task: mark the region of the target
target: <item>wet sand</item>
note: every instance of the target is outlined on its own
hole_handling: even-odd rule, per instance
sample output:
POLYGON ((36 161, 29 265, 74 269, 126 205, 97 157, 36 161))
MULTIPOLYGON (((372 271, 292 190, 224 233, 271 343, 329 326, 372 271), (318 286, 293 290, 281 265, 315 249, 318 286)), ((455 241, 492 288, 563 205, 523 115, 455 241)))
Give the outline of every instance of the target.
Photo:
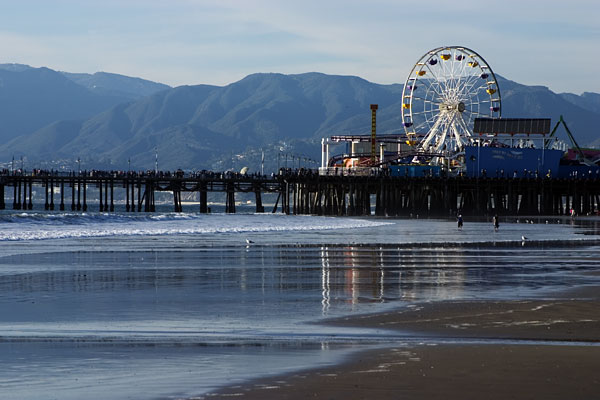
POLYGON ((565 299, 518 301, 449 301, 417 304, 392 312, 341 319, 327 322, 337 326, 358 326, 414 333, 418 337, 424 337, 423 344, 362 352, 340 366, 254 381, 244 386, 229 387, 199 398, 290 399, 482 399, 600 399, 600 288, 586 288, 563 295, 565 299), (465 339, 455 344, 436 344, 436 337, 465 339), (489 343, 473 342, 473 339, 488 339, 489 343))
POLYGON ((568 341, 600 342, 600 300, 576 300, 555 300, 507 301, 450 301, 418 304, 393 312, 361 316, 328 322, 337 326, 357 326, 405 331, 417 333, 419 337, 473 338, 568 341))
POLYGON ((217 394, 200 398, 287 399, 518 399, 597 399, 600 392, 600 347, 578 346, 487 345, 446 345, 442 346, 420 346, 408 348, 394 348, 383 351, 364 353, 342 366, 290 376, 258 381, 245 387, 228 388, 217 394))

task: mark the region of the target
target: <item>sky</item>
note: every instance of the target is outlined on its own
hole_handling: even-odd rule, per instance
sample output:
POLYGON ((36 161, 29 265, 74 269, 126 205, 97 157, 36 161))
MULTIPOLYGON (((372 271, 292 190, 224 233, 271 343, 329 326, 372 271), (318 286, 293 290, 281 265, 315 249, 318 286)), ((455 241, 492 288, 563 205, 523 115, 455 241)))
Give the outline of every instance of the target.
POLYGON ((462 0, 373 0, 369 1, 343 0, 218 0, 24 0, 18 1, 0 0, 0 63, 20 63, 63 71, 92 73, 102 71, 144 78, 173 86, 202 84, 227 85, 253 73, 272 72, 288 74, 312 72, 340 75, 355 75, 379 84, 404 83, 414 64, 429 50, 443 46, 462 46, 472 49, 482 56, 495 73, 522 84, 547 86, 555 92, 600 92, 600 0, 504 0, 500 1, 462 0))

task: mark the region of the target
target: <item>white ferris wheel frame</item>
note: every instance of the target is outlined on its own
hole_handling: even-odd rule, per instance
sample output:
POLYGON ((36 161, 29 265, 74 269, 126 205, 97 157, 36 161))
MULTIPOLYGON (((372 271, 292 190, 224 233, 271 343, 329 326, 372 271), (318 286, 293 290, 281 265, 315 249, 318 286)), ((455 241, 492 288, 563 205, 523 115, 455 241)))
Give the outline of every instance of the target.
POLYGON ((416 138, 421 134, 425 135, 417 145, 417 149, 424 152, 461 151, 464 147, 472 142, 472 129, 474 119, 478 117, 497 118, 501 117, 501 95, 495 75, 485 60, 473 50, 458 46, 447 46, 434 49, 424 54, 413 67, 404 85, 403 92, 402 121, 410 143, 416 143, 416 138))

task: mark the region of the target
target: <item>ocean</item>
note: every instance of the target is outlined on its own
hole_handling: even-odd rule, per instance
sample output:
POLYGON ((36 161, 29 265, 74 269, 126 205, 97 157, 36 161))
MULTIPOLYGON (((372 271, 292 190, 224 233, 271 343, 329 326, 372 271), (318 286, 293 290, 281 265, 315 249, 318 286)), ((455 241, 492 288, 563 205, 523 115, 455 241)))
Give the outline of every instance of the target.
POLYGON ((0 222, 0 399, 178 399, 198 396, 224 385, 235 385, 254 378, 338 363, 354 351, 370 347, 424 340, 414 335, 377 330, 340 328, 317 324, 324 319, 408 307, 417 302, 456 299, 509 299, 549 297, 562 290, 594 284, 600 279, 600 220, 593 218, 501 218, 498 232, 488 220, 466 219, 461 231, 451 219, 411 219, 292 216, 277 214, 257 214, 239 207, 239 214, 153 213, 1 212, 0 222))

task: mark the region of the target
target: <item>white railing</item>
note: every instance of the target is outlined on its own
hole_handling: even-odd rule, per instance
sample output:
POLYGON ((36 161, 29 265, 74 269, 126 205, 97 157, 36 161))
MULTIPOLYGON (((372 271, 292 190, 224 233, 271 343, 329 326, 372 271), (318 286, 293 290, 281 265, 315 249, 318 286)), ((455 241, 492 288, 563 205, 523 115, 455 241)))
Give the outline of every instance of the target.
POLYGON ((319 170, 319 175, 324 176, 378 176, 383 173, 382 169, 377 167, 353 167, 349 168, 337 167, 320 167, 319 170))

